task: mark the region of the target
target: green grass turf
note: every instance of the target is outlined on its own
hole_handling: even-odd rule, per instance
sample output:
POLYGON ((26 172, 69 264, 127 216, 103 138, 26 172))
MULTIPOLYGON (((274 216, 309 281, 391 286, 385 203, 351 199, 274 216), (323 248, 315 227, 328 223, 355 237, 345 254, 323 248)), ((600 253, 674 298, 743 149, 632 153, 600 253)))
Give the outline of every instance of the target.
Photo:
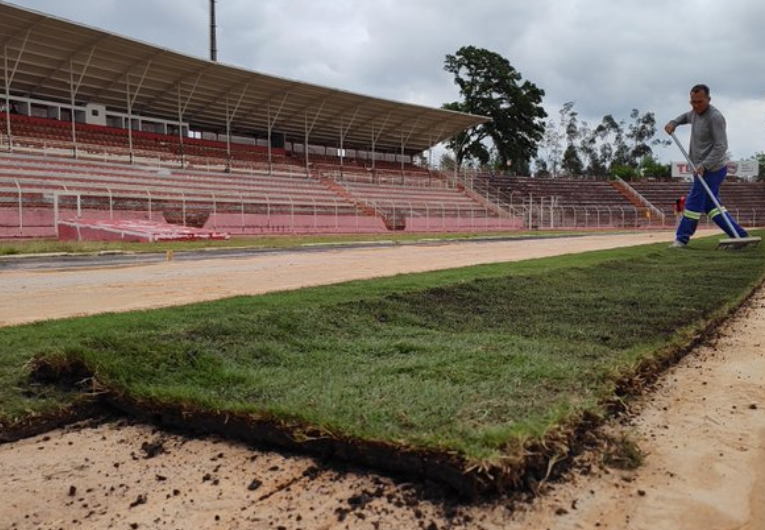
POLYGON ((512 263, 487 265, 224 300, 165 309, 71 319, 0 328, 0 425, 10 426, 69 404, 79 395, 71 389, 30 381, 27 362, 34 357, 84 362, 104 386, 134 400, 213 411, 229 411, 306 426, 341 437, 411 448, 454 452, 479 465, 499 463, 519 441, 541 438, 545 433, 585 412, 601 413, 604 402, 613 398, 617 379, 687 343, 701 329, 729 313, 763 280, 765 246, 745 251, 715 251, 717 238, 695 239, 690 249, 672 250, 661 244, 512 263))

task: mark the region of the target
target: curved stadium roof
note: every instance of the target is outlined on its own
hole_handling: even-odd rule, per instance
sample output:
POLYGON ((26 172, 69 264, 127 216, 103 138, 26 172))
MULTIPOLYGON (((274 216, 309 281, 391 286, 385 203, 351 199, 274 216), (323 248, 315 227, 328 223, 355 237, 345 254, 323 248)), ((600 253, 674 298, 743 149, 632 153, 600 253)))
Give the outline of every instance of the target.
POLYGON ((343 148, 398 152, 419 153, 469 127, 488 121, 483 117, 387 100, 277 77, 193 57, 5 3, 0 1, 0 41, 2 45, 4 85, 10 94, 70 104, 73 91, 76 104, 99 103, 115 111, 178 121, 179 115, 195 129, 225 132, 229 121, 232 133, 264 136, 269 128, 285 134, 288 141, 303 142, 308 131, 310 144, 339 146, 341 137, 343 148))

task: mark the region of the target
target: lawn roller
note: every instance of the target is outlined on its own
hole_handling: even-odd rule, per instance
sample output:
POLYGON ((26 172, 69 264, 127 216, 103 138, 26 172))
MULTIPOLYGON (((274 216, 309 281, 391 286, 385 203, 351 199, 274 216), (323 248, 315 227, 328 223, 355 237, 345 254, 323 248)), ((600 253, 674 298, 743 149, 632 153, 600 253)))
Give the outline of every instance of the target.
POLYGON ((720 240, 717 249, 742 249, 751 245, 755 247, 760 243, 761 238, 756 236, 741 237, 735 229, 729 217, 716 196, 714 195, 702 176, 696 174, 696 168, 685 149, 673 132, 671 136, 684 156, 692 171, 695 179, 696 177, 704 188, 707 194, 720 212, 728 226, 734 237, 720 240))

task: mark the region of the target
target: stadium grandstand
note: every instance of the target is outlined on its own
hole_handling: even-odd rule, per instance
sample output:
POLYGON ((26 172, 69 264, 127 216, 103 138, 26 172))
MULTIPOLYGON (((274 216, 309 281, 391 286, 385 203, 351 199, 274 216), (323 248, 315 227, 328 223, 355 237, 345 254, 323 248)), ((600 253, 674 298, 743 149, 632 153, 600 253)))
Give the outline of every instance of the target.
MULTIPOLYGON (((538 179, 438 171, 431 167, 433 148, 464 130, 488 121, 483 117, 387 100, 272 76, 186 55, 0 1, 0 37, 3 43, 3 78, 0 120, 0 238, 44 237, 155 240, 159 238, 212 238, 254 234, 429 232, 466 232, 522 229, 664 227, 674 224, 672 206, 677 190, 592 180, 538 179)), ((765 187, 731 195, 728 205, 746 225, 761 224, 765 187)))

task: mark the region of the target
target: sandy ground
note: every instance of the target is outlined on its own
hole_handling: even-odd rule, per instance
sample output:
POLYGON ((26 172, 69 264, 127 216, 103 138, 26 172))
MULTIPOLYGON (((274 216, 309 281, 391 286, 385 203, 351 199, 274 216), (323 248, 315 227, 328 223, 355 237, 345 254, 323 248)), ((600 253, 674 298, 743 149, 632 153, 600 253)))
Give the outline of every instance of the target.
MULTIPOLYGON (((532 503, 511 509, 506 498, 464 507, 436 501, 422 487, 355 469, 329 467, 314 459, 268 451, 213 438, 197 439, 125 421, 73 426, 0 447, 0 529, 138 528, 305 529, 434 529, 456 528, 499 529, 754 530, 765 529, 765 290, 761 290, 711 343, 694 351, 660 381, 628 425, 614 425, 637 440, 646 455, 644 465, 632 473, 595 466, 587 474, 577 470, 532 503)), ((672 239, 669 234, 637 234, 625 236, 595 236, 563 240, 415 245, 318 252, 265 254, 245 259, 163 263, 119 268, 39 272, 7 271, 0 274, 0 290, 4 296, 0 319, 4 325, 99 312, 155 307, 240 294, 252 294, 343 280, 498 261, 517 260, 672 239)))

